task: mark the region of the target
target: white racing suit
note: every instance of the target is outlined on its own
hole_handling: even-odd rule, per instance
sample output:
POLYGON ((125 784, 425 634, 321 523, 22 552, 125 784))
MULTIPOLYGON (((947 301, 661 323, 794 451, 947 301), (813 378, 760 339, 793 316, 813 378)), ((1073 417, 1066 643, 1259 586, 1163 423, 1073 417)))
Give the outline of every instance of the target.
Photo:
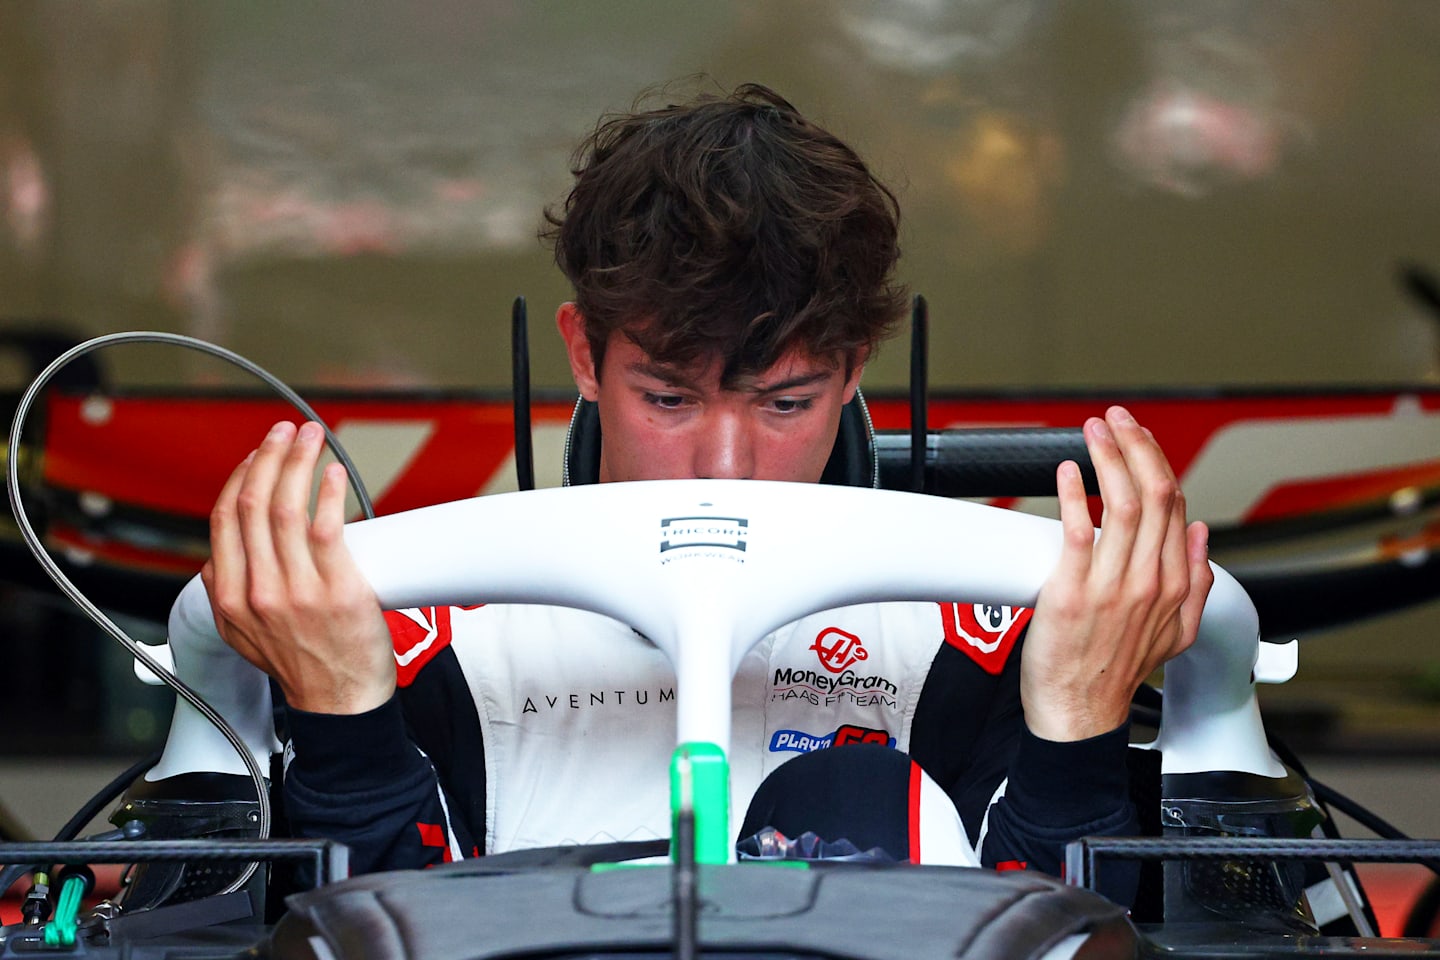
MULTIPOLYGON (((392 703, 356 718, 289 712, 290 754, 284 792, 288 817, 297 835, 330 837, 350 844, 354 872, 415 866, 525 847, 661 838, 668 836, 668 757, 675 744, 674 676, 664 655, 634 630, 597 614, 543 606, 493 605, 470 608, 431 608, 387 613, 395 641, 400 691, 392 703)), ((733 683, 732 823, 737 825, 759 783, 788 761, 863 742, 908 753, 898 807, 885 798, 892 772, 815 773, 813 804, 844 810, 858 821, 868 809, 903 812, 886 850, 897 859, 1060 871, 1064 842, 1087 835, 1136 832, 1127 786, 1125 728, 1079 743, 1050 743, 1025 731, 1018 692, 1020 642, 1031 611, 979 605, 907 602, 853 606, 809 616, 766 637, 743 661, 733 683)), ((864 850, 872 833, 856 821, 827 829, 845 831, 864 850)), ((805 788, 808 768, 798 764, 784 789, 805 788)))

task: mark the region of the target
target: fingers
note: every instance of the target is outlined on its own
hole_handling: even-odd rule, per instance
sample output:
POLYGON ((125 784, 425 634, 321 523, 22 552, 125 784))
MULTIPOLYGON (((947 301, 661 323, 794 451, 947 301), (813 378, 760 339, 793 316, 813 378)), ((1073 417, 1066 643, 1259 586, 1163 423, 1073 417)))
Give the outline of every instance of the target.
POLYGON ((1214 572, 1210 565, 1208 557, 1208 526, 1200 520, 1190 523, 1185 532, 1186 551, 1188 564, 1188 592, 1180 610, 1180 619, 1182 626, 1180 642, 1182 650, 1192 644, 1197 636, 1202 612, 1210 591, 1214 583, 1214 572))
MULTIPOLYGON (((1087 422, 1086 436, 1099 483, 1104 509, 1103 529, 1095 547, 1093 563, 1098 583, 1107 584, 1117 598, 1151 607, 1156 629, 1154 639, 1161 651, 1183 640, 1186 625, 1176 616, 1193 589, 1209 575, 1208 564, 1194 562, 1192 548, 1204 551, 1204 533, 1195 547, 1186 526, 1186 504, 1170 464, 1150 431, 1141 426, 1126 409, 1116 406, 1107 410, 1104 418, 1087 422)), ((1204 600, 1193 606, 1196 617, 1204 600)))
MULTIPOLYGON (((1107 415, 1116 426, 1117 438, 1141 500, 1141 512, 1132 561, 1136 572, 1142 575, 1149 571, 1152 579, 1148 585, 1141 581, 1141 586, 1152 593, 1157 610, 1165 617, 1172 617, 1190 592, 1193 570, 1189 557, 1186 524, 1186 503, 1170 464, 1151 433, 1136 423, 1123 408, 1112 408, 1107 415)), ((1183 639, 1183 625, 1176 620, 1173 627, 1160 637, 1162 644, 1170 645, 1174 654, 1184 646, 1172 646, 1183 639)))
POLYGON ((313 546, 313 561, 321 578, 328 581, 334 579, 351 560, 343 539, 346 494, 348 489, 348 479, 344 467, 338 463, 330 463, 322 475, 316 504, 315 517, 311 527, 311 538, 313 546))
MULTIPOLYGON (((1107 462, 1107 468, 1123 473, 1130 483, 1127 488, 1117 475, 1110 478, 1110 489, 1134 490, 1138 506, 1111 509, 1107 503, 1107 517, 1134 526, 1133 538, 1123 534, 1117 542, 1131 541, 1128 556, 1107 555, 1110 564, 1124 565, 1126 581, 1137 600, 1144 598, 1151 608, 1150 620, 1154 625, 1154 653, 1166 660, 1192 643, 1211 580, 1205 545, 1208 534, 1203 525, 1186 527, 1186 502, 1166 457, 1151 433, 1139 425, 1122 407, 1112 407, 1105 416, 1123 463, 1107 462)), ((1108 518, 1100 549, 1112 531, 1108 518)))
POLYGON ((268 520, 276 556, 282 573, 293 586, 302 585, 315 575, 315 566, 311 554, 310 540, 309 503, 314 470, 323 445, 324 435, 322 428, 314 422, 307 422, 301 426, 281 462, 268 508, 268 520))
POLYGON ((1167 564, 1177 571, 1183 571, 1185 563, 1183 506, 1179 518, 1179 528, 1175 527, 1178 484, 1163 453, 1150 432, 1139 425, 1124 407, 1112 407, 1107 413, 1107 421, 1110 425, 1137 500, 1134 511, 1135 533, 1133 548, 1136 559, 1144 563, 1155 562, 1162 571, 1167 564))
POLYGON ((244 553, 252 574, 250 586, 251 596, 274 591, 276 585, 268 582, 271 578, 267 574, 279 572, 278 559, 272 535, 270 508, 279 472, 296 430, 294 424, 283 422, 274 425, 255 453, 244 478, 237 500, 240 534, 243 540, 244 553))
POLYGON ((1141 501, 1114 432, 1107 420, 1092 418, 1084 426, 1087 445, 1096 474, 1103 508, 1101 534, 1095 548, 1094 564, 1097 574, 1109 583, 1117 585, 1124 580, 1134 546, 1140 517, 1141 501))
POLYGON ((1163 539, 1159 546, 1160 601, 1167 606, 1178 606, 1188 593, 1191 580, 1191 568, 1186 524, 1185 501, 1177 486, 1172 486, 1171 504, 1164 525, 1163 539))
POLYGON ((222 489, 212 510, 210 521, 212 562, 206 566, 218 565, 219 572, 226 573, 235 570, 244 571, 244 549, 239 529, 237 501, 239 492, 255 454, 253 450, 232 472, 222 489))
POLYGON ((202 571, 202 579, 212 600, 212 605, 218 601, 228 605, 245 596, 248 587, 246 574, 245 549, 239 527, 237 499, 255 453, 251 452, 235 469, 225 483, 212 510, 210 524, 211 557, 202 571))
POLYGON ((1094 545, 1094 527, 1090 517, 1088 500, 1080 470, 1073 461, 1064 461, 1057 469, 1057 490, 1063 534, 1062 553, 1054 574, 1056 583, 1081 583, 1089 573, 1094 545))
POLYGON ((269 612, 281 610, 288 597, 313 597, 316 574, 310 543, 309 501, 311 481, 325 435, 319 424, 307 423, 299 428, 287 421, 276 424, 228 484, 217 503, 212 535, 212 562, 216 568, 217 593, 211 599, 221 601, 217 617, 230 610, 237 627, 253 614, 265 618, 269 612))
POLYGON ((1184 527, 1185 505, 1172 469, 1152 434, 1137 423, 1124 407, 1111 407, 1104 418, 1087 424, 1087 441, 1096 469, 1105 512, 1097 551, 1097 566, 1117 584, 1135 574, 1159 581, 1158 594, 1178 604, 1188 580, 1184 527))

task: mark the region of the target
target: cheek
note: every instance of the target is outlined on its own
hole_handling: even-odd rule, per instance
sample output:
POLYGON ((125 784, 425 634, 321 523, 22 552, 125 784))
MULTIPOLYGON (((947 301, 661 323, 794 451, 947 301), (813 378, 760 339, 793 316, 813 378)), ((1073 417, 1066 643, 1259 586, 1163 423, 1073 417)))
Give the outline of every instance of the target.
POLYGON ((608 466, 608 480, 662 479, 678 475, 672 465, 683 455, 682 443, 662 429, 660 419, 647 406, 603 411, 601 419, 604 458, 608 466))
POLYGON ((758 478, 806 482, 818 481, 833 449, 837 426, 823 421, 805 430, 785 433, 774 437, 767 447, 768 463, 759 465, 758 478))

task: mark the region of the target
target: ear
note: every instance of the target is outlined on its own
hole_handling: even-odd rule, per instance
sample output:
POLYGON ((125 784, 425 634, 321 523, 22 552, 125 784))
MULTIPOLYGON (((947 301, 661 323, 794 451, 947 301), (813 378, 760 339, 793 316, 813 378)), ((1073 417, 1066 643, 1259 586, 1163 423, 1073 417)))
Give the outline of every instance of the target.
POLYGON ((556 325, 564 342, 574 381, 582 397, 593 402, 598 399, 599 379, 586 329, 585 319, 574 302, 564 302, 557 310, 556 325))
POLYGON ((870 351, 870 347, 861 347, 847 359, 847 375, 843 390, 843 403, 848 403, 854 399, 870 351))

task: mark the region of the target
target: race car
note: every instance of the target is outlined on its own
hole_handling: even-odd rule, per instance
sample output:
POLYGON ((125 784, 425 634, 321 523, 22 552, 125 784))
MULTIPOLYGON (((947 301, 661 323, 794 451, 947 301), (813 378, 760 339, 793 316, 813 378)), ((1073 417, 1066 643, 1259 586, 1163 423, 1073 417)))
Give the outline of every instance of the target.
MULTIPOLYGON (((935 951, 952 956, 1173 956, 1440 955, 1436 941, 1375 939, 1363 897, 1345 867, 1354 860, 1437 857, 1436 844, 1385 846, 1304 839, 1323 819, 1300 770, 1281 762, 1254 709, 1253 672, 1285 672, 1262 659, 1255 609, 1237 582, 1228 580, 1199 657, 1174 666, 1204 679, 1138 706, 1142 715, 1160 705, 1156 815, 1158 840, 1084 842, 1072 850, 1066 886, 1033 876, 1009 877, 955 869, 816 864, 804 872, 738 863, 685 839, 716 816, 677 779, 673 863, 645 869, 595 869, 652 849, 536 851, 482 859, 431 872, 339 881, 293 898, 277 925, 259 873, 232 866, 239 858, 314 859, 317 879, 344 873, 343 854, 321 845, 246 845, 244 834, 268 832, 267 766, 273 745, 266 683, 236 666, 190 670, 234 735, 211 733, 208 704, 178 718, 163 761, 176 776, 246 768, 257 789, 215 799, 185 798, 209 824, 204 840, 113 840, 110 847, 5 848, 6 861, 28 865, 77 859, 186 864, 186 870, 168 873, 159 897, 128 891, 129 908, 93 910, 82 923, 70 895, 64 917, 5 929, 6 953, 69 949, 123 955, 229 956, 248 948, 272 956, 532 956, 705 951, 858 957, 935 951), (1107 858, 1161 862, 1158 904, 1138 905, 1132 916, 1084 890, 1107 858), (1315 905, 1327 899, 1339 903, 1340 936, 1315 905)), ((530 535, 539 523, 605 523, 594 535, 618 552, 609 578, 588 567, 565 576, 570 602, 631 620, 671 655, 680 679, 681 738, 678 771, 699 755, 694 744, 727 745, 728 685, 707 682, 718 673, 681 628, 667 638, 665 619, 652 613, 658 595, 683 610, 688 592, 723 582, 746 598, 729 627, 727 653, 814 604, 834 605, 835 590, 791 589, 769 606, 754 600, 775 577, 747 550, 746 567, 706 542, 690 545, 685 565, 648 563, 661 514, 705 507, 761 525, 777 515, 812 547, 828 525, 796 522, 810 510, 822 517, 847 505, 836 498, 867 496, 866 515, 897 516, 859 535, 867 554, 916 557, 915 565, 885 564, 885 582, 846 583, 856 600, 957 595, 1017 604, 1033 598, 1053 550, 1053 522, 934 497, 838 488, 796 499, 768 484, 672 480, 638 495, 626 485, 527 492, 429 508, 354 526, 356 555, 387 605, 538 599, 555 603, 556 559, 530 535), (929 562, 913 531, 938 528, 971 542, 1028 536, 1033 569, 929 562), (436 559, 434 568, 384 566, 416 523, 462 548, 466 523, 482 525, 497 552, 436 559), (438 581, 452 569, 463 569, 475 582, 438 581), (648 566, 651 576, 673 576, 668 588, 636 574, 648 566)), ((132 800, 119 811, 122 833, 145 812, 132 800)), ((886 445, 871 435, 869 473, 878 474, 886 445)), ((11 435, 11 496, 17 489, 17 430, 11 435)))

